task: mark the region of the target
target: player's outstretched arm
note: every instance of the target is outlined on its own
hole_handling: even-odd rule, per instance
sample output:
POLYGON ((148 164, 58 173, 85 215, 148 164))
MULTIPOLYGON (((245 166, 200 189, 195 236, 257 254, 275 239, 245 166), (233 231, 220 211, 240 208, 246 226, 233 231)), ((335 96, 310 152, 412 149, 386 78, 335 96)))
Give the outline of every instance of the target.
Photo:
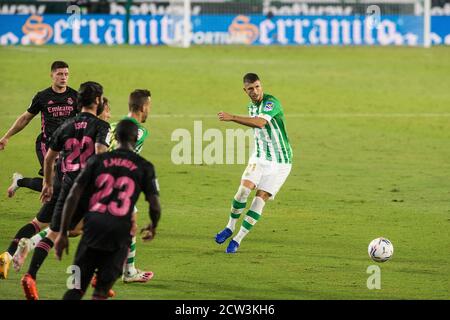
POLYGON ((255 128, 262 128, 267 124, 267 120, 264 119, 260 117, 246 117, 234 115, 224 112, 219 112, 218 115, 220 121, 231 121, 247 126, 255 128))
POLYGON ((70 253, 69 252, 68 230, 69 224, 75 211, 78 206, 79 201, 85 185, 81 183, 75 182, 70 191, 67 197, 64 205, 61 219, 61 223, 60 232, 55 242, 55 254, 60 261, 64 250, 66 250, 66 254, 70 253))
POLYGON ((7 132, 0 140, 0 151, 4 149, 6 146, 10 138, 25 128, 29 123, 35 116, 36 115, 27 111, 22 114, 22 115, 18 117, 14 123, 7 132))
POLYGON ((53 194, 53 183, 54 167, 56 159, 58 156, 59 152, 55 151, 50 148, 47 152, 44 161, 44 175, 43 188, 41 192, 40 199, 42 203, 50 201, 53 194))

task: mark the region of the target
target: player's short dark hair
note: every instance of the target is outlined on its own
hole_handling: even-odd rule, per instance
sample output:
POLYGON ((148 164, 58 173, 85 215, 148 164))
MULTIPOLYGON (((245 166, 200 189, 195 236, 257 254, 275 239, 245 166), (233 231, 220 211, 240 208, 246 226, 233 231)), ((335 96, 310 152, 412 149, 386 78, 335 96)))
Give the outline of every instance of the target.
POLYGON ((54 61, 51 66, 51 71, 53 72, 60 68, 69 68, 69 66, 66 62, 62 61, 54 61))
POLYGON ((125 119, 126 120, 121 120, 117 125, 115 131, 115 137, 118 142, 122 144, 129 143, 130 143, 134 146, 137 141, 138 137, 138 127, 133 121, 125 119))
POLYGON ((150 91, 145 89, 136 89, 130 94, 129 99, 129 104, 128 102, 129 107, 129 111, 136 112, 140 110, 147 100, 151 95, 150 91))
POLYGON ((94 103, 97 97, 101 97, 103 93, 103 88, 99 83, 91 81, 89 81, 81 84, 79 89, 78 92, 78 97, 77 99, 79 107, 87 107, 94 103))
POLYGON ((248 73, 244 75, 243 79, 243 83, 253 83, 259 80, 260 80, 257 74, 253 73, 248 73))
POLYGON ((107 97, 103 97, 103 104, 105 105, 109 105, 109 99, 107 97))

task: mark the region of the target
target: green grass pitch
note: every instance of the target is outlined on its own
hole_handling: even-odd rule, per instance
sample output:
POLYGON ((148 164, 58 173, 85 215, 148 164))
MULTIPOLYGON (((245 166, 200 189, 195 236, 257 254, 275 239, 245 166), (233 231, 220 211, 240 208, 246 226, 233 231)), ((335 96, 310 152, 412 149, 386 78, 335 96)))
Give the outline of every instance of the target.
MULTIPOLYGON (((159 178, 163 213, 157 236, 152 243, 137 243, 137 267, 154 271, 156 277, 147 284, 115 284, 116 299, 448 299, 450 295, 450 208, 449 204, 450 192, 450 48, 414 48, 196 47, 188 49, 161 47, 18 47, 0 48, 0 135, 6 131, 18 115, 25 111, 34 93, 50 85, 49 67, 52 60, 63 59, 70 63, 70 85, 77 89, 81 81, 92 80, 102 83, 112 104, 113 121, 127 113, 127 96, 134 88, 151 88, 154 109, 146 125, 151 134, 142 154, 155 164, 159 178), (243 242, 237 255, 225 255, 225 245, 219 246, 213 240, 214 236, 227 222, 231 200, 235 193, 245 164, 225 165, 175 165, 171 162, 172 132, 178 128, 187 128, 192 134, 194 120, 203 120, 203 130, 237 128, 237 124, 220 122, 214 117, 219 110, 245 114, 248 100, 242 89, 241 78, 245 72, 257 72, 261 77, 265 91, 278 97, 284 106, 288 131, 294 152, 293 171, 277 198, 266 205, 262 218, 243 242), (369 290, 366 285, 368 267, 374 264, 367 255, 368 242, 381 235, 393 241, 395 252, 391 260, 381 265, 381 290, 369 290)), ((27 176, 35 176, 38 170, 33 142, 39 131, 40 121, 36 119, 23 132, 12 138, 6 150, 0 153, 0 247, 3 252, 17 229, 34 217, 40 206, 37 193, 21 188, 11 200, 5 195, 12 173, 18 171, 27 176)), ((59 263, 52 253, 38 275, 38 287, 41 299, 60 299, 66 288, 66 269, 71 263, 79 239, 72 239, 69 256, 59 263)), ((11 270, 9 279, 0 281, 0 299, 24 299, 19 283, 21 275, 11 270)), ((148 221, 147 206, 141 197, 138 206, 140 227, 148 221)))

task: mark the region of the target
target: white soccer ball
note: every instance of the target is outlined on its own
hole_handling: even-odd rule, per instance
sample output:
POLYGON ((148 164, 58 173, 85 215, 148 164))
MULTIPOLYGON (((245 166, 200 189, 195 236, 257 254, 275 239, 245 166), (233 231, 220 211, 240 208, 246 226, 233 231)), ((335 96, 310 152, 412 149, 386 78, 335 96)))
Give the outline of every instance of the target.
POLYGON ((387 239, 385 238, 381 237, 371 241, 368 248, 368 253, 371 259, 375 261, 376 262, 384 262, 388 260, 392 257, 394 250, 392 243, 387 239))

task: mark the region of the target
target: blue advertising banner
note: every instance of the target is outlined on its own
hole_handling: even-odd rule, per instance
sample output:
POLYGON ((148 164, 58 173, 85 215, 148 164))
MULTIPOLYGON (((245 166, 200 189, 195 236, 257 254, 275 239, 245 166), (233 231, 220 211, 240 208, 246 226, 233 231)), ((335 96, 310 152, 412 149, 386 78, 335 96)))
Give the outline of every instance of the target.
MULTIPOLYGON (((263 15, 200 15, 191 17, 192 35, 191 43, 200 45, 211 44, 223 45, 230 44, 263 45, 399 45, 414 46, 423 44, 423 18, 418 16, 392 15, 381 16, 378 21, 365 16, 280 16, 269 18, 263 15)), ((99 44, 114 45, 127 43, 126 39, 125 16, 119 15, 29 15, 0 15, 0 45, 57 44, 99 44)), ((181 16, 159 16, 138 15, 130 17, 129 26, 129 43, 136 45, 165 45, 180 41, 183 30, 183 22, 181 16)), ((432 17, 431 41, 434 45, 450 44, 450 16, 432 17)))

